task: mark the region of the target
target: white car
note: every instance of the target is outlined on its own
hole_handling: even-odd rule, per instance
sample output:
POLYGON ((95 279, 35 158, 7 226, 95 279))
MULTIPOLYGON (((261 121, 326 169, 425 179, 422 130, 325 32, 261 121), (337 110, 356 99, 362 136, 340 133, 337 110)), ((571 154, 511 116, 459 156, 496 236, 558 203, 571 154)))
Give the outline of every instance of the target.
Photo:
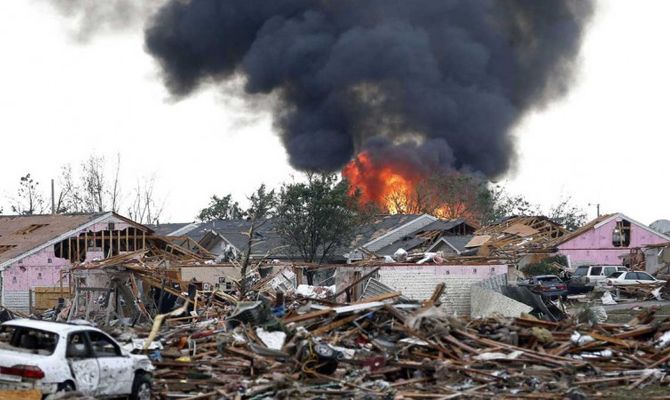
POLYGON ((631 271, 627 272, 623 271, 619 271, 614 273, 607 278, 606 283, 606 287, 633 285, 641 285, 639 284, 658 286, 665 284, 667 281, 657 279, 653 276, 645 272, 635 271, 631 271))
POLYGON ((97 398, 127 396, 133 399, 149 400, 151 396, 151 373, 154 368, 147 356, 130 354, 122 349, 118 343, 104 332, 91 326, 24 319, 17 319, 0 324, 0 390, 40 389, 44 395, 62 391, 77 391, 97 398))

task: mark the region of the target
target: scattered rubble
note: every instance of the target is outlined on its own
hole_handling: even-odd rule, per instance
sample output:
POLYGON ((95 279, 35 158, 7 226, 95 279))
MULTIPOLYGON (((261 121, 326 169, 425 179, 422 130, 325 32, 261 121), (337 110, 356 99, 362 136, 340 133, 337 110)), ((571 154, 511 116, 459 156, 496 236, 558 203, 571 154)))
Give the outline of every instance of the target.
MULTIPOLYGON (((153 378, 154 396, 161 399, 321 399, 536 398, 589 398, 617 388, 637 388, 651 384, 668 385, 670 319, 655 321, 654 311, 644 311, 626 324, 605 323, 605 311, 587 307, 572 317, 549 301, 538 302, 526 288, 505 286, 497 294, 529 303, 544 319, 525 314, 515 317, 490 313, 484 318, 454 317, 440 305, 446 288, 443 282, 423 301, 410 301, 399 292, 388 290, 357 296, 344 295, 351 287, 366 280, 374 281, 374 269, 341 288, 304 285, 301 280, 302 271, 285 264, 274 263, 261 274, 259 264, 244 278, 245 295, 240 294, 242 278, 231 291, 224 287, 200 288, 196 282, 179 282, 174 279, 175 265, 214 265, 209 255, 150 244, 147 249, 73 267, 72 273, 99 271, 104 287, 75 286, 75 298, 51 315, 56 319, 87 318, 111 334, 130 351, 148 355, 156 369, 153 378)), ((626 288, 654 297, 664 289, 626 288)))
POLYGON ((567 320, 556 322, 543 321, 532 317, 471 319, 450 317, 439 308, 439 286, 431 298, 419 303, 400 302, 397 294, 347 305, 316 298, 286 297, 286 315, 277 318, 270 311, 277 293, 261 290, 248 296, 260 299, 240 317, 240 302, 231 301, 222 308, 203 307, 189 315, 166 317, 157 337, 166 348, 149 352, 156 367, 154 389, 160 398, 216 399, 311 398, 456 398, 462 396, 470 398, 555 398, 568 395, 575 390, 591 394, 617 386, 633 388, 655 382, 667 384, 670 320, 652 324, 654 312, 648 312, 627 324, 578 323, 567 320))

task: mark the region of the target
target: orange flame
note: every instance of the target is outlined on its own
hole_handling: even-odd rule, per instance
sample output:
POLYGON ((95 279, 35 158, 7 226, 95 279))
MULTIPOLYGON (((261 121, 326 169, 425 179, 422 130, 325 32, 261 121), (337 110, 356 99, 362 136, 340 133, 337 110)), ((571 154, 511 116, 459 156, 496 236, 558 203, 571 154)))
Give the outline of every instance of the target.
POLYGON ((368 152, 361 152, 358 156, 343 168, 342 173, 349 183, 349 194, 353 196, 358 194, 361 205, 366 205, 371 203, 392 214, 401 213, 419 213, 428 212, 436 217, 445 219, 462 218, 471 221, 476 221, 475 216, 464 201, 453 198, 449 201, 444 200, 449 197, 443 195, 450 189, 443 186, 416 188, 426 177, 422 172, 398 160, 391 161, 374 159, 368 152), (417 195, 420 190, 422 195, 417 195))
POLYGON ((399 168, 390 164, 379 166, 374 163, 368 153, 362 152, 342 170, 342 174, 348 180, 350 187, 350 194, 353 195, 358 192, 361 204, 373 203, 392 213, 407 212, 412 192, 420 177, 417 173, 406 169, 399 168))

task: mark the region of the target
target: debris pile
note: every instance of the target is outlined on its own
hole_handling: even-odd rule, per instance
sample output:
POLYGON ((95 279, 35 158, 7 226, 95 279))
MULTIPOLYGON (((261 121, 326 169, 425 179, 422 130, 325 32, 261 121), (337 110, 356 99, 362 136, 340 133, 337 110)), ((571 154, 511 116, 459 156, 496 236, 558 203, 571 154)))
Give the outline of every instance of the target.
POLYGON ((367 398, 371 399, 478 398, 556 398, 567 396, 582 398, 618 387, 634 388, 653 383, 667 384, 666 374, 670 357, 670 320, 654 321, 654 312, 645 312, 626 324, 609 324, 566 320, 558 322, 541 321, 532 317, 471 319, 448 316, 438 302, 445 286, 439 285, 431 297, 423 302, 408 302, 396 292, 345 304, 321 296, 305 297, 294 291, 279 290, 276 279, 269 277, 252 284, 242 301, 216 292, 199 294, 174 312, 156 317, 151 330, 137 328, 132 331, 139 348, 151 357, 156 367, 153 391, 162 399, 367 398))
POLYGON ((540 216, 521 216, 508 218, 497 224, 489 225, 481 228, 475 232, 475 236, 464 246, 472 251, 476 251, 477 255, 517 261, 521 257, 530 253, 545 253, 550 254, 555 251, 553 245, 556 240, 568 234, 567 230, 546 217, 540 216))

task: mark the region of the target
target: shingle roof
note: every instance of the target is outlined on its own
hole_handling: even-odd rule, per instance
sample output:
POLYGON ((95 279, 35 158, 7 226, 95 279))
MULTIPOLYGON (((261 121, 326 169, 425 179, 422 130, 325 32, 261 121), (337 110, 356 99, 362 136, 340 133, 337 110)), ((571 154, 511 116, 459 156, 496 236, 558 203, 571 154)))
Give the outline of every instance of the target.
POLYGON ((1 264, 54 239, 85 224, 105 215, 105 213, 93 213, 89 214, 51 215, 9 216, 0 216, 0 264, 1 264))
POLYGON ((456 235, 454 236, 442 236, 441 239, 445 240, 460 252, 467 250, 465 246, 474 236, 472 235, 456 235))
MULTIPOLYGON (((418 247, 422 247, 433 244, 439 237, 446 237, 441 234, 467 222, 460 219, 452 220, 437 220, 424 227, 417 230, 395 242, 375 252, 380 255, 393 255, 398 249, 402 248, 407 251, 409 251, 418 247), (425 235, 431 232, 436 232, 432 238, 425 235)), ((458 246, 459 252, 467 241, 461 244, 462 239, 456 239, 455 242, 458 246)), ((461 238, 464 236, 453 236, 461 238)), ((473 236, 467 236, 469 239, 473 236)), ((449 240, 450 243, 454 244, 449 240)))
POLYGON ((393 230, 416 219, 416 218, 421 217, 421 214, 395 214, 393 215, 380 215, 375 217, 367 223, 362 225, 357 229, 351 242, 349 248, 357 248, 388 233, 393 230))
MULTIPOLYGON (((153 224, 146 226, 153 230, 156 235, 161 236, 169 236, 174 234, 180 230, 190 225, 194 225, 194 229, 197 225, 193 223, 163 223, 161 224, 153 224)), ((184 233, 182 236, 186 236, 184 233)))
MULTIPOLYGON (((216 220, 201 224, 186 235, 199 242, 210 232, 212 232, 219 235, 236 248, 243 253, 246 249, 248 244, 248 232, 251 226, 251 222, 246 220, 216 220)), ((264 255, 269 252, 275 256, 287 256, 287 251, 282 239, 275 230, 272 220, 268 220, 257 229, 254 236, 254 242, 252 245, 252 254, 259 255, 264 255)))

